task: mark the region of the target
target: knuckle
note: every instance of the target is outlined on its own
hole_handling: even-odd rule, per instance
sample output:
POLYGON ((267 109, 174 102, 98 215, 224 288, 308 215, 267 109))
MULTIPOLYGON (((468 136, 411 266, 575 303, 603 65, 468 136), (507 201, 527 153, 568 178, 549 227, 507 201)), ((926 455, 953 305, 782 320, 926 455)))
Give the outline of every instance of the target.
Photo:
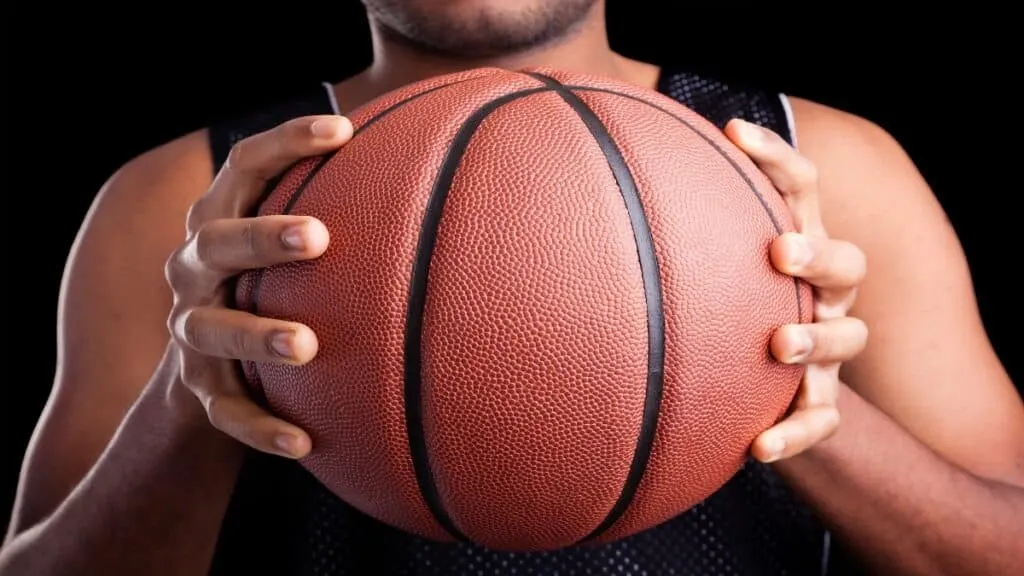
MULTIPOLYGON (((847 312, 847 307, 844 302, 840 302, 830 303, 822 302, 815 305, 815 315, 818 321, 827 322, 844 318, 847 312)), ((825 329, 826 334, 822 335, 822 340, 828 338, 835 329, 825 329)))
POLYGON ((236 400, 235 396, 219 394, 212 394, 207 397, 205 404, 206 412, 209 420, 214 427, 224 433, 238 441, 255 448, 259 448, 254 441, 256 435, 253 423, 243 418, 239 418, 235 411, 230 409, 230 404, 236 400))
POLYGON ((181 259, 182 249, 178 247, 167 260, 164 265, 164 274, 167 284, 175 291, 182 286, 182 268, 181 259))
POLYGON ((205 268, 214 269, 215 257, 218 247, 218 235, 215 227, 207 223, 198 229, 192 241, 195 257, 198 263, 205 268))
POLYGON ((308 117, 300 117, 289 120, 278 126, 275 132, 280 136, 276 139, 283 148, 296 148, 302 144, 312 141, 314 137, 311 127, 316 118, 308 117))
POLYGON ((196 317, 195 309, 188 309, 177 316, 174 323, 174 330, 182 341, 191 348, 198 349, 202 348, 204 336, 204 331, 201 327, 196 317))
POLYGON ((853 317, 849 317, 850 328, 852 335, 852 339, 857 343, 859 348, 863 348, 866 344, 868 340, 870 332, 866 323, 861 319, 853 317))
POLYGON ((246 172, 247 149, 252 145, 254 136, 250 136, 239 141, 233 145, 229 151, 224 163, 222 169, 235 172, 246 172))
POLYGON ((865 253, 856 246, 851 244, 850 255, 850 274, 851 280, 854 284, 858 284, 866 278, 867 270, 867 258, 865 253))
POLYGON ((181 376, 183 381, 205 404, 208 400, 208 394, 204 391, 203 387, 200 383, 204 382, 208 373, 208 367, 206 363, 198 360, 185 358, 181 363, 181 376))
POLYGON ((205 207, 206 203, 206 199, 200 199, 191 205, 186 215, 186 233, 191 236, 193 234, 201 227, 204 220, 205 207))
POLYGON ((218 394, 205 394, 202 399, 202 403, 205 411, 210 422, 214 427, 223 432, 230 433, 231 424, 227 415, 227 410, 224 409, 224 400, 222 396, 218 394))
POLYGON ((220 396, 216 394, 209 394, 204 396, 203 401, 203 406, 211 421, 216 424, 223 420, 222 400, 220 396))
POLYGON ((808 159, 794 151, 790 165, 790 170, 793 181, 798 190, 803 191, 809 191, 817 188, 820 177, 818 169, 816 165, 808 159))
POLYGON ((267 158, 279 155, 288 140, 288 131, 282 129, 278 128, 250 136, 240 141, 231 148, 225 161, 224 168, 238 174, 243 174, 250 178, 266 181, 276 176, 276 172, 267 169, 264 165, 267 158))
POLYGON ((178 328, 179 320, 183 314, 182 309, 179 305, 175 304, 168 315, 166 322, 167 329, 170 335, 175 341, 180 341, 178 328))
POLYGON ((831 407, 822 411, 821 417, 823 432, 823 436, 827 437, 836 431, 841 422, 841 416, 839 411, 836 407, 831 407))
POLYGON ((819 321, 833 320, 845 317, 847 311, 849 298, 841 298, 833 291, 829 291, 827 299, 823 297, 815 301, 813 305, 814 313, 815 318, 819 321))
POLYGON ((244 222, 239 231, 240 237, 240 243, 245 252, 253 256, 261 256, 263 251, 259 237, 259 232, 255 220, 249 219, 244 222))
POLYGON ((820 328, 812 339, 814 342, 814 347, 817 354, 821 360, 830 360, 835 358, 840 355, 843 348, 843 339, 841 334, 834 325, 830 324, 820 328))
MULTIPOLYGON (((268 156, 277 158, 280 157, 298 157, 300 150, 292 131, 286 130, 276 130, 272 133, 268 135, 267 148, 268 156)), ((256 175, 263 180, 270 180, 279 174, 276 170, 271 171, 264 169, 256 175)))
POLYGON ((835 371, 831 366, 835 364, 826 358, 819 364, 808 366, 804 380, 807 404, 809 406, 820 406, 830 404, 837 386, 835 371))
POLYGON ((249 358, 254 350, 255 344, 259 339, 254 336, 249 330, 241 329, 236 329, 231 332, 227 343, 229 355, 234 358, 241 359, 249 358))

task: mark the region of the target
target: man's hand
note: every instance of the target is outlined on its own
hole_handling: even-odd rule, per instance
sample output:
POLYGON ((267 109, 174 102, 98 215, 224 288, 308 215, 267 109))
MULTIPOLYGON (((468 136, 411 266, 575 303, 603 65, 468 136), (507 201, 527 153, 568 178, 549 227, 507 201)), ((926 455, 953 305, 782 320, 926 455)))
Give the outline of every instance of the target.
POLYGON ((315 334, 305 325, 260 317, 226 307, 231 278, 246 270, 319 257, 328 248, 328 231, 322 223, 312 218, 286 215, 242 218, 259 199, 268 181, 301 159, 330 152, 345 143, 353 133, 349 120, 335 116, 298 118, 238 143, 207 193, 191 207, 186 225, 187 239, 166 264, 167 279, 174 293, 174 305, 167 323, 180 353, 181 381, 201 401, 213 426, 254 449, 293 458, 303 457, 311 448, 311 440, 302 430, 267 413, 247 396, 244 384, 239 380, 236 359, 303 364, 314 358, 318 348, 315 334))
POLYGON ((839 364, 856 356, 865 346, 868 332, 864 322, 846 315, 855 300, 856 290, 866 271, 865 255, 854 244, 828 237, 821 219, 818 191, 818 176, 816 166, 773 132, 742 120, 733 120, 726 127, 725 134, 746 153, 770 179, 784 197, 798 232, 781 235, 771 247, 771 261, 780 272, 803 279, 814 287, 814 323, 782 326, 775 334, 771 343, 772 354, 781 362, 808 365, 789 417, 757 437, 751 448, 752 456, 763 462, 771 462, 796 455, 830 436, 839 425, 840 417, 836 404, 839 392, 839 364))

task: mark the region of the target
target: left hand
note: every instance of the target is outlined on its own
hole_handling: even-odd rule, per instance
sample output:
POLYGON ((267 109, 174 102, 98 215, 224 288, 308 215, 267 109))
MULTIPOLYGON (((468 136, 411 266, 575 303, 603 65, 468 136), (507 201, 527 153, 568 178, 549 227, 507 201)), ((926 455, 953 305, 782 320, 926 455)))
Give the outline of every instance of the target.
POLYGON ((814 323, 782 326, 774 335, 771 342, 772 353, 780 362, 806 364, 806 370, 789 415, 784 420, 758 436, 751 447, 751 455, 763 462, 771 462, 798 454, 832 435, 839 425, 840 415, 836 405, 840 389, 839 370, 841 364, 859 354, 866 344, 868 331, 863 322, 847 315, 855 299, 857 288, 864 276, 866 268, 865 256, 858 247, 848 242, 829 238, 823 225, 820 209, 817 167, 774 132, 740 120, 732 120, 726 127, 725 134, 749 156, 769 178, 784 198, 791 213, 797 232, 783 234, 772 244, 770 254, 772 263, 782 273, 803 279, 814 288, 814 323))

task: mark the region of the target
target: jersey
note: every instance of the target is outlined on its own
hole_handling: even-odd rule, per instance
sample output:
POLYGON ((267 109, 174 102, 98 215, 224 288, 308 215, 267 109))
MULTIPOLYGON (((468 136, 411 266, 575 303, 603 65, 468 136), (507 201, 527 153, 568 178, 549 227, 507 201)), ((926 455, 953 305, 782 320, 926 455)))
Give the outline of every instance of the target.
MULTIPOLYGON (((689 511, 652 529, 613 543, 537 553, 497 552, 466 544, 447 544, 426 540, 379 523, 342 502, 295 462, 262 454, 252 454, 244 466, 222 528, 213 565, 213 574, 260 573, 305 576, 390 575, 413 576, 469 575, 478 576, 518 576, 606 574, 640 576, 701 576, 820 575, 829 572, 830 536, 810 510, 804 507, 770 468, 751 459, 724 487, 689 511)), ((773 130, 796 145, 792 115, 786 95, 759 90, 743 89, 687 72, 663 70, 656 89, 672 97, 721 128, 732 118, 741 118, 773 130)), ((214 125, 209 130, 213 160, 219 170, 234 142, 301 115, 339 113, 331 85, 325 84, 280 105, 214 125)))

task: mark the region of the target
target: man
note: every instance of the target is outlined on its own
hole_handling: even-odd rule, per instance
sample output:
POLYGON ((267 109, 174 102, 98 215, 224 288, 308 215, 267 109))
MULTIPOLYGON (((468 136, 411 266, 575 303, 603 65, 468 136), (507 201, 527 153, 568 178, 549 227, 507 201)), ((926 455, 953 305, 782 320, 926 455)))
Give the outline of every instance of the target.
MULTIPOLYGON (((236 359, 307 363, 317 352, 316 335, 302 325, 254 317, 226 308, 226 285, 240 270, 317 257, 333 239, 317 221, 296 216, 243 219, 267 181, 298 159, 343 147, 353 128, 333 111, 347 111, 391 89, 432 75, 484 65, 514 68, 538 64, 609 76, 668 93, 687 77, 615 55, 608 47, 601 0, 367 0, 376 55, 372 67, 332 88, 327 104, 237 144, 214 179, 232 133, 249 134, 253 126, 217 127, 182 137, 130 161, 102 188, 71 252, 60 302, 60 365, 53 391, 25 459, 15 510, 0 561, 1 574, 200 575, 214 566, 232 574, 245 563, 231 542, 250 542, 244 555, 261 560, 298 557, 291 534, 305 529, 314 539, 316 562, 254 566, 269 573, 480 573, 491 574, 620 572, 639 574, 800 573, 823 562, 833 532, 873 568, 885 574, 1024 574, 1024 406, 984 336, 959 244, 927 186, 900 148, 884 131, 862 119, 804 100, 791 98, 792 130, 781 101, 765 105, 758 94, 727 93, 745 103, 734 112, 756 122, 730 121, 725 132, 759 164, 785 196, 800 233, 781 236, 770 252, 776 268, 816 285, 815 324, 779 327, 771 348, 778 361, 807 364, 806 377, 790 416, 755 440, 750 452, 758 461, 736 478, 739 493, 759 494, 756 507, 712 497, 704 507, 620 544, 537 555, 504 555, 468 547, 431 544, 369 522, 335 500, 302 500, 295 487, 316 491, 309 479, 258 491, 259 475, 307 453, 312 444, 304 431, 268 415, 246 398, 237 376, 236 359), (795 539, 783 553, 758 552, 807 529, 790 490, 831 530, 818 539, 795 539), (272 498, 288 503, 275 509, 292 524, 262 524, 238 534, 239 517, 254 521, 275 504, 272 498), (278 455, 241 474, 247 446, 278 455), (745 531, 761 522, 771 530, 745 531)), ((727 109, 680 98, 710 117, 727 109)))

